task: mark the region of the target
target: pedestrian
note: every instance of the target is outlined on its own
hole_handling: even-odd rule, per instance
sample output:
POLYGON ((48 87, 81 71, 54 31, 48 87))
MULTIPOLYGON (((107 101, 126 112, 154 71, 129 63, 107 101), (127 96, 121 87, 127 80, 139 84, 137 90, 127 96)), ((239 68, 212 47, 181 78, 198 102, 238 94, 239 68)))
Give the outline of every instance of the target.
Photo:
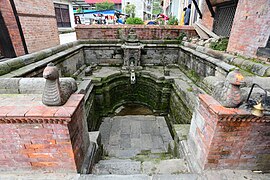
POLYGON ((189 4, 185 12, 184 19, 184 25, 189 25, 191 10, 191 4, 189 4))
POLYGON ((180 24, 180 25, 184 25, 184 21, 185 13, 187 8, 186 6, 183 10, 181 17, 180 24))

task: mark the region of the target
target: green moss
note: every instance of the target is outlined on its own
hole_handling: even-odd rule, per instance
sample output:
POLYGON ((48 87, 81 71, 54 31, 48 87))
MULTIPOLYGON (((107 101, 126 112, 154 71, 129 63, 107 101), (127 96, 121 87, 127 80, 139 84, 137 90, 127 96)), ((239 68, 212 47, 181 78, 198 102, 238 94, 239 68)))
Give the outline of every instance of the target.
POLYGON ((192 92, 194 90, 192 89, 194 88, 190 87, 186 89, 188 90, 186 91, 192 92))
POLYGON ((147 152, 143 152, 139 154, 132 158, 130 159, 142 162, 149 161, 156 163, 159 163, 160 161, 174 158, 172 154, 170 153, 152 153, 149 151, 145 151, 147 152))
POLYGON ((251 58, 240 55, 237 55, 238 58, 240 58, 251 61, 256 63, 263 64, 267 64, 263 61, 255 58, 251 58))
POLYGON ((222 51, 226 51, 228 44, 229 39, 227 38, 222 38, 220 39, 216 42, 211 42, 210 47, 211 48, 215 50, 222 51))

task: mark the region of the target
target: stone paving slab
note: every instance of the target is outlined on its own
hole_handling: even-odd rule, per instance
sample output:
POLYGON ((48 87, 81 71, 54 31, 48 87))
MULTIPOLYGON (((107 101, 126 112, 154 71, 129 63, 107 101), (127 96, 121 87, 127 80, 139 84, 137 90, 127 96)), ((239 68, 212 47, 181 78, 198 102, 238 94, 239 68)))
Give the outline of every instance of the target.
POLYGON ((167 160, 163 160, 159 162, 149 161, 143 162, 142 165, 143 173, 146 174, 150 175, 155 174, 175 174, 188 173, 189 171, 186 162, 182 159, 169 159, 167 160))
POLYGON ((98 164, 97 163, 93 169, 93 174, 98 174, 96 175, 103 174, 101 175, 110 174, 116 174, 125 175, 136 174, 140 174, 141 167, 141 163, 137 161, 131 160, 112 159, 108 160, 100 160, 98 164))
POLYGON ((134 175, 83 175, 78 179, 81 180, 151 180, 151 177, 143 174, 136 174, 134 175))
POLYGON ((0 180, 77 180, 81 177, 80 176, 79 174, 69 173, 54 173, 48 172, 30 171, 23 171, 21 172, 0 172, 0 180))
POLYGON ((133 115, 129 116, 116 116, 112 118, 108 119, 108 118, 103 119, 100 129, 101 136, 101 140, 104 147, 109 156, 117 157, 119 158, 134 157, 142 151, 151 151, 154 153, 162 153, 167 151, 168 144, 173 140, 170 133, 165 120, 164 117, 158 117, 149 115, 145 116, 141 115, 133 115))
MULTIPOLYGON (((165 174, 167 175, 152 175, 154 176, 150 179, 155 180, 199 180, 201 179, 199 175, 195 174, 183 174, 171 175, 165 174)), ((214 180, 218 180, 220 179, 216 179, 214 180)))

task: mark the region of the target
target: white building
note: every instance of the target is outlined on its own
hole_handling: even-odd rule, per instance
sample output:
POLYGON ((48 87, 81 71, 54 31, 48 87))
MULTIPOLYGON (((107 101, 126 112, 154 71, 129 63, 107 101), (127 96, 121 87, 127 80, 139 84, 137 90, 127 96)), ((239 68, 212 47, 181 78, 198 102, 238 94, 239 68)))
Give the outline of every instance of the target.
MULTIPOLYGON (((160 1, 163 6, 163 11, 165 15, 172 17, 170 16, 175 16, 178 20, 180 22, 183 11, 183 8, 188 6, 188 4, 192 4, 191 11, 190 22, 189 24, 191 25, 197 21, 199 17, 198 13, 192 0, 160 0, 160 1)), ((204 0, 196 0, 197 4, 199 8, 200 9, 201 9, 202 1, 204 0)))
POLYGON ((122 0, 122 12, 125 12, 125 7, 130 4, 131 4, 135 5, 135 17, 138 17, 144 20, 148 20, 152 18, 153 1, 154 0, 122 0))
POLYGON ((57 22, 57 27, 58 25, 59 30, 64 29, 74 29, 75 25, 73 9, 72 5, 72 1, 70 0, 53 0, 54 5, 55 9, 57 22))

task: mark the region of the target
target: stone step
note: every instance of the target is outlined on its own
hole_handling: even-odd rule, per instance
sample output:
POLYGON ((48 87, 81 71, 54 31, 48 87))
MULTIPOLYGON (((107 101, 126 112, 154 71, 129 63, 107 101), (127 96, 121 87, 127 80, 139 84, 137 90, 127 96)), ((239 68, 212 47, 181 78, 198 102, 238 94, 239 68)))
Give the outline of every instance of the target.
POLYGON ((109 160, 102 160, 97 163, 93 168, 93 169, 92 173, 97 175, 116 174, 121 175, 140 174, 141 168, 141 162, 127 159, 128 160, 116 159, 111 159, 109 160))
POLYGON ((95 175, 89 174, 91 175, 81 175, 79 179, 80 180, 128 180, 126 179, 131 180, 196 180, 200 179, 200 176, 196 174, 178 174, 172 175, 168 174, 164 175, 154 175, 150 176, 145 174, 124 175, 95 175))
POLYGON ((194 28, 198 34, 201 40, 202 39, 207 39, 210 37, 207 35, 208 34, 204 32, 198 25, 194 24, 193 25, 194 28))
POLYGON ((174 174, 189 173, 189 170, 186 161, 182 159, 170 159, 164 160, 156 159, 152 161, 146 161, 142 162, 128 159, 111 159, 107 160, 102 160, 94 166, 92 173, 96 175, 100 175, 115 174, 119 175, 138 174, 145 174, 149 175, 158 174, 174 174))
POLYGON ((182 159, 169 159, 167 160, 161 160, 160 162, 152 161, 146 161, 142 163, 142 169, 144 174, 152 175, 153 174, 175 174, 188 173, 189 171, 186 161, 182 159))

